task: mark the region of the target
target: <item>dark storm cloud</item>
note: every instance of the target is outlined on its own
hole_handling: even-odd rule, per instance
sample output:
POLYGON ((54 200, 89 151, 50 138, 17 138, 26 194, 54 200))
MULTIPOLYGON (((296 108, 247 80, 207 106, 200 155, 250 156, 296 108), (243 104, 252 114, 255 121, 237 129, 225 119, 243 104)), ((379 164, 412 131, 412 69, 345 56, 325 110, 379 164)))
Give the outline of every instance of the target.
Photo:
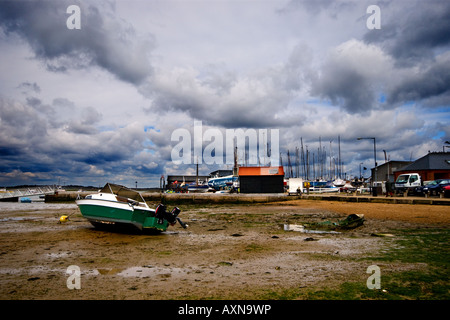
MULTIPOLYGON (((93 177, 106 174, 103 168, 110 169, 114 172, 123 172, 141 163, 133 160, 136 154, 143 150, 146 134, 140 125, 135 122, 113 131, 106 131, 100 132, 95 126, 103 116, 92 107, 78 107, 70 100, 63 98, 55 98, 50 105, 37 100, 32 103, 24 103, 14 100, 0 97, 0 154, 2 159, 0 181, 7 181, 11 178, 15 181, 42 181, 48 181, 57 176, 79 176, 86 171, 89 176, 93 177)), ((141 171, 149 168, 146 157, 142 158, 141 171)))
POLYGON ((18 34, 28 42, 37 58, 45 62, 48 70, 64 72, 72 68, 77 69, 95 65, 107 70, 122 80, 135 84, 142 82, 152 71, 147 54, 153 47, 154 38, 150 35, 138 42, 136 33, 133 27, 114 16, 114 7, 107 2, 97 1, 79 3, 75 1, 0 1, 0 27, 4 29, 6 34, 13 33, 18 34), (81 29, 67 29, 66 22, 70 15, 66 13, 67 6, 74 4, 79 5, 81 12, 81 29))
POLYGON ((1 172, 0 179, 2 176, 15 175, 22 170, 29 172, 37 169, 42 172, 46 170, 42 168, 42 156, 39 150, 43 140, 47 138, 47 124, 45 120, 32 106, 4 98, 0 96, 0 138, 1 172))
POLYGON ((450 104, 450 54, 446 54, 438 57, 436 62, 420 71, 413 74, 391 90, 388 96, 388 102, 393 103, 399 103, 413 101, 421 101, 423 105, 432 107, 447 106, 450 104))
POLYGON ((1 123, 0 130, 1 135, 0 139, 3 143, 2 146, 9 145, 26 145, 28 141, 37 139, 36 135, 47 135, 47 124, 45 120, 33 107, 3 98, 0 95, 0 119, 1 123))
POLYGON ((95 150, 91 152, 84 156, 86 157, 80 158, 81 162, 93 165, 102 165, 106 163, 112 162, 116 162, 125 160, 128 156, 127 155, 115 150, 105 150, 105 148, 102 149, 104 150, 95 150))
POLYGON ((391 5, 386 7, 385 11, 390 10, 389 14, 383 15, 383 6, 381 7, 382 17, 382 28, 376 32, 368 31, 364 36, 364 40, 368 43, 374 43, 382 46, 391 55, 395 58, 398 65, 411 65, 425 59, 433 58, 436 50, 450 46, 450 1, 400 1, 397 8, 391 5))
MULTIPOLYGON (((446 1, 433 0, 431 1, 406 1, 398 3, 393 2, 386 6, 384 12, 389 13, 384 15, 381 29, 376 32, 368 31, 363 38, 366 43, 375 45, 381 48, 392 57, 394 69, 392 75, 396 80, 391 82, 386 91, 388 105, 397 105, 411 102, 415 102, 425 107, 432 107, 447 106, 450 102, 450 57, 448 53, 450 46, 450 2, 446 1)), ((381 11, 383 15, 383 6, 381 11)))
POLYGON ((330 0, 312 1, 292 0, 286 5, 285 9, 306 11, 320 18, 323 14, 331 16, 336 20, 343 16, 365 24, 365 9, 372 4, 378 4, 381 12, 381 30, 366 30, 359 41, 357 37, 330 49, 329 53, 316 71, 316 75, 312 74, 310 91, 311 95, 322 99, 348 113, 360 113, 365 114, 375 109, 390 108, 415 100, 423 106, 441 106, 449 104, 448 59, 439 56, 450 47, 450 2, 437 0, 427 1, 384 1, 376 3, 353 1, 334 1, 330 0), (350 10, 360 10, 361 7, 361 15, 344 15, 350 10))
POLYGON ((340 107, 349 113, 366 113, 377 107, 377 96, 386 85, 389 79, 391 60, 381 49, 373 45, 368 45, 358 40, 352 39, 331 50, 326 60, 323 64, 317 77, 313 79, 310 93, 332 103, 332 105, 340 107))
POLYGON ((351 113, 366 112, 373 108, 374 100, 374 93, 371 87, 369 80, 361 74, 354 70, 348 69, 343 66, 335 66, 327 69, 324 77, 319 82, 315 84, 314 93, 323 98, 330 100, 333 105, 342 106, 347 111, 351 113))

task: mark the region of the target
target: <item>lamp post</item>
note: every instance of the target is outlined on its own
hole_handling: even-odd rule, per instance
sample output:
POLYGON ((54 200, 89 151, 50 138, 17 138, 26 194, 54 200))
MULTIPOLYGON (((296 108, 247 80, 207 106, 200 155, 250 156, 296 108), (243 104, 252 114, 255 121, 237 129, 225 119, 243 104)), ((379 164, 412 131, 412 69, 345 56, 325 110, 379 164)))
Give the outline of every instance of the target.
POLYGON ((361 166, 363 163, 362 161, 359 165, 360 176, 360 180, 362 180, 362 175, 361 166))
POLYGON ((377 169, 376 152, 376 138, 374 137, 360 137, 356 139, 358 140, 367 139, 373 139, 374 145, 374 157, 375 165, 374 172, 374 176, 372 180, 372 192, 373 196, 377 196, 377 194, 376 187, 374 187, 374 183, 377 179, 377 169))

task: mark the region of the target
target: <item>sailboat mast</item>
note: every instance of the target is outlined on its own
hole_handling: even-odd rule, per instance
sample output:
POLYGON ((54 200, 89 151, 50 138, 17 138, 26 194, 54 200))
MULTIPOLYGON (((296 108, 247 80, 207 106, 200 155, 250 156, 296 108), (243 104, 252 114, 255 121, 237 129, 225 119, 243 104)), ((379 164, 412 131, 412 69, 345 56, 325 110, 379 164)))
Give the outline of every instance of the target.
POLYGON ((196 170, 196 186, 198 186, 198 159, 197 157, 196 170))
POLYGON ((341 178, 341 159, 340 142, 340 135, 338 135, 338 177, 341 178))
POLYGON ((309 152, 307 146, 305 146, 306 148, 306 167, 305 165, 306 171, 306 180, 309 180, 309 174, 310 170, 309 165, 309 152))
POLYGON ((306 178, 306 174, 305 157, 303 143, 302 136, 301 138, 301 160, 302 172, 302 176, 305 180, 306 178))
POLYGON ((322 156, 322 149, 321 142, 321 138, 319 135, 319 145, 318 156, 318 160, 320 175, 320 179, 323 179, 323 173, 322 156))
POLYGON ((330 154, 329 152, 330 162, 329 172, 330 176, 329 179, 332 180, 333 180, 332 167, 332 141, 334 140, 330 140, 330 154))

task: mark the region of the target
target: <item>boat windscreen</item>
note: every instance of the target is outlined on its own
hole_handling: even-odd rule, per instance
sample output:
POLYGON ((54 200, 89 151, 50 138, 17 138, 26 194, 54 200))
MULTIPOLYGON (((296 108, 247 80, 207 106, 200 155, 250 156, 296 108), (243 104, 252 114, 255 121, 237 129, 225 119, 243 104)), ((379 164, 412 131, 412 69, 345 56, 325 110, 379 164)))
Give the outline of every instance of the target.
POLYGON ((145 202, 140 193, 136 191, 123 186, 109 183, 108 183, 99 191, 105 193, 110 193, 114 194, 118 196, 126 197, 139 202, 145 202))

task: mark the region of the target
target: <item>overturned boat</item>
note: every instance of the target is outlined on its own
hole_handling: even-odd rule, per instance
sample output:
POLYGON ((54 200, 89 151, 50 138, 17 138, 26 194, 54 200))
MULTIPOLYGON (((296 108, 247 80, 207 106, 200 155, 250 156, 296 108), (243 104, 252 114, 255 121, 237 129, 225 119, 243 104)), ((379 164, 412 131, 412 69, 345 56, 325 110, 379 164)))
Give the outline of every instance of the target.
POLYGON ((161 204, 155 209, 151 209, 147 204, 140 193, 136 191, 120 185, 108 183, 97 193, 88 195, 82 199, 77 199, 76 203, 84 217, 88 219, 95 227, 103 227, 109 225, 131 225, 136 227, 141 230, 152 230, 165 231, 169 225, 173 225, 178 221, 183 228, 187 226, 177 217, 181 210, 176 207, 170 212, 167 211, 165 206, 161 204))
POLYGON ((308 227, 320 228, 323 229, 332 230, 353 229, 363 225, 364 221, 365 221, 364 214, 350 214, 344 219, 337 222, 328 221, 307 223, 308 227))

